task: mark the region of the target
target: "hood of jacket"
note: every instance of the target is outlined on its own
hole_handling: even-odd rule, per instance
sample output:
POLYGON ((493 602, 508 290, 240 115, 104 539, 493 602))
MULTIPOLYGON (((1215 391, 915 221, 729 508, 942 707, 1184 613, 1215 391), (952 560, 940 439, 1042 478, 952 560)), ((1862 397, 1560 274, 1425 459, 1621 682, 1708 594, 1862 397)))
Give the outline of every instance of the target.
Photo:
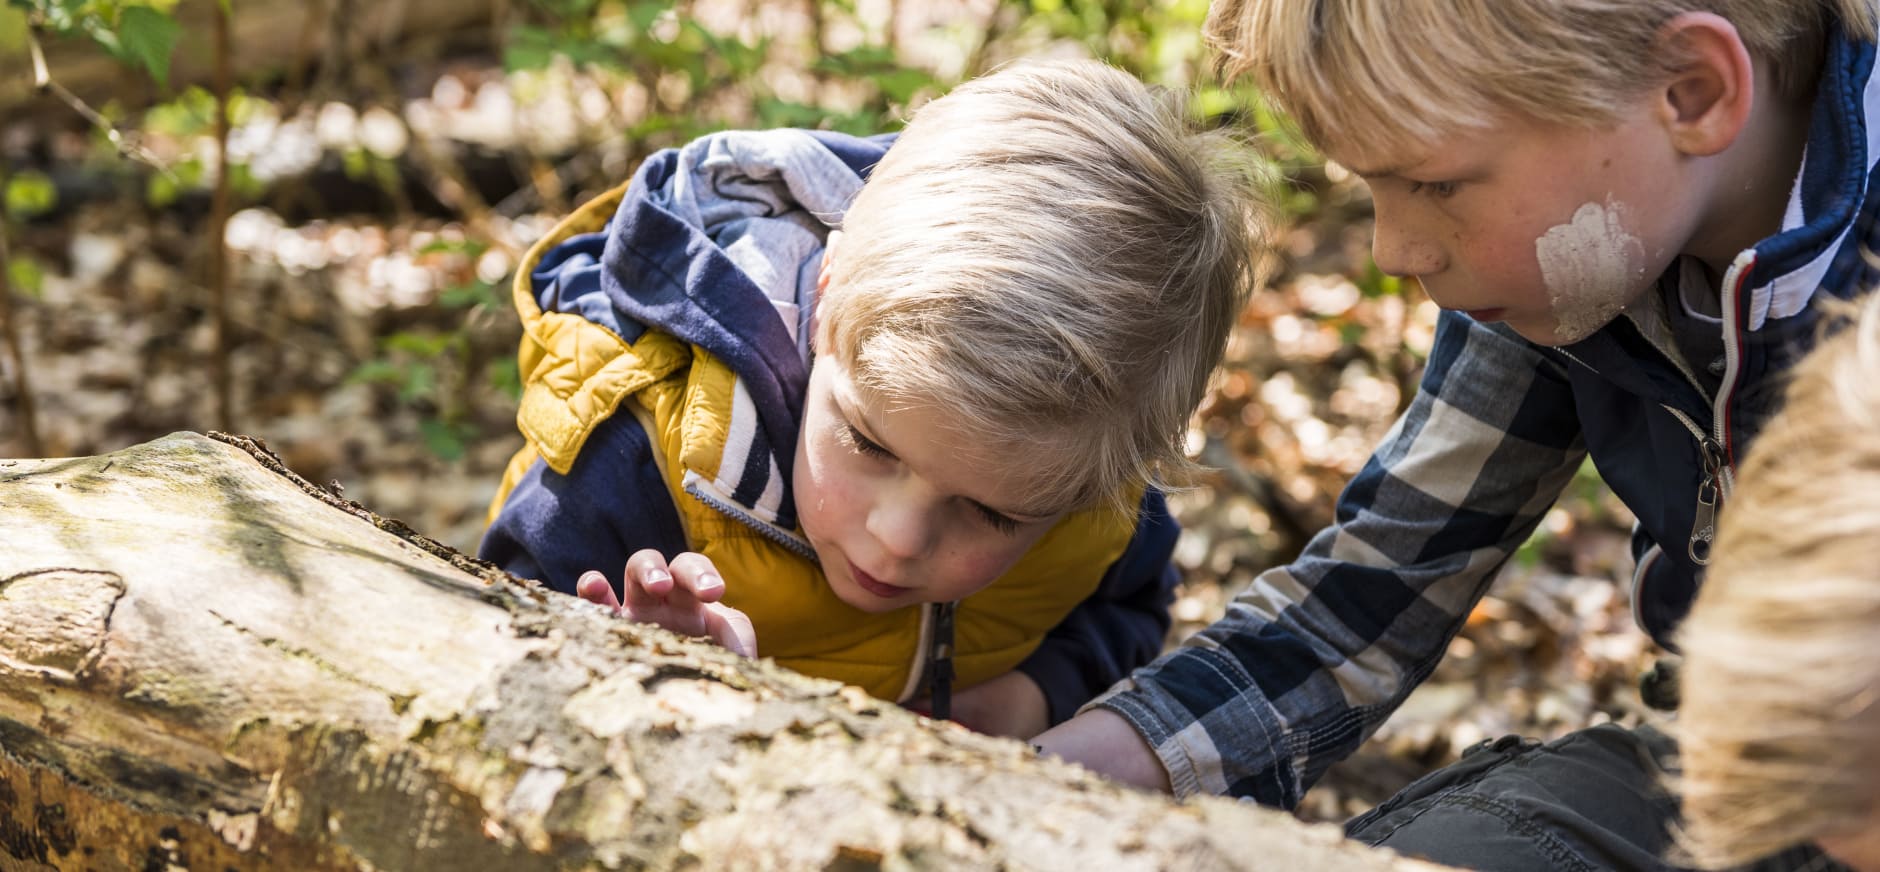
POLYGON ((894 138, 787 130, 721 132, 647 158, 629 184, 587 204, 531 249, 517 282, 515 299, 523 324, 519 425, 530 444, 553 469, 566 474, 592 429, 616 411, 622 399, 703 354, 727 366, 736 379, 720 455, 686 489, 787 532, 796 526, 790 478, 808 373, 809 322, 825 240, 894 138))

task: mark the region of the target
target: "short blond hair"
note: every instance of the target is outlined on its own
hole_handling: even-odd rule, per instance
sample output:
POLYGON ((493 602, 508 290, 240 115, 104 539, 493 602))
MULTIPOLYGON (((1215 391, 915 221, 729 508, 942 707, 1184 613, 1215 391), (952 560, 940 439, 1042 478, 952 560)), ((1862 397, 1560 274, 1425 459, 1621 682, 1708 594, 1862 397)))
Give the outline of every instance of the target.
POLYGON ((1392 153, 1513 116, 1575 126, 1596 126, 1614 121, 1623 106, 1666 77, 1682 59, 1654 48, 1662 25, 1685 12, 1712 12, 1731 22, 1754 59, 1771 70, 1780 93, 1795 96, 1810 90, 1832 22, 1860 38, 1873 39, 1880 8, 1876 0, 1214 0, 1205 26, 1218 72, 1229 78, 1248 76, 1318 145, 1352 142, 1368 153, 1392 153))
POLYGON ((1193 122, 1181 94, 1150 86, 1094 60, 1017 63, 965 84, 919 109, 849 209, 817 315, 817 353, 839 355, 859 386, 891 402, 939 405, 993 458, 1024 458, 1034 507, 1070 511, 1106 502, 1134 511, 1128 494, 1143 484, 1168 485, 1192 469, 1182 450, 1186 424, 1201 400, 1266 250, 1257 165, 1244 141, 1193 122))
POLYGON ((1880 374, 1880 296, 1869 296, 1852 327, 1826 340, 1796 367, 1784 407, 1749 451, 1723 516, 1707 579, 1680 633, 1685 658, 1678 732, 1683 764, 1684 842, 1693 859, 1710 868, 1734 866, 1803 842, 1868 826, 1880 802, 1880 543, 1880 374))

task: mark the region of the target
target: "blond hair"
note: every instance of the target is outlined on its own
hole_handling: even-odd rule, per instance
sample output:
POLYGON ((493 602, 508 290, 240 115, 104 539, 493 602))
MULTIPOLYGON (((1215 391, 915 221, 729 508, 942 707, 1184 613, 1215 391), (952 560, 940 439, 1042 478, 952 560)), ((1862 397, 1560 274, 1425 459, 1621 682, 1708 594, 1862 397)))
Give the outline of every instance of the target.
POLYGON ((1772 72, 1778 92, 1795 98, 1811 89, 1832 22, 1859 38, 1873 39, 1880 10, 1877 0, 1214 0, 1205 26, 1218 72, 1229 78, 1248 76, 1321 147, 1332 137, 1355 143, 1369 153, 1389 153, 1430 144, 1438 138, 1514 116, 1576 126, 1595 126, 1615 121, 1621 108, 1669 75, 1683 59, 1658 47, 1660 27, 1685 12, 1712 12, 1731 22, 1754 59, 1772 72))
POLYGON ((1751 448, 1725 511, 1707 579, 1680 633, 1685 660, 1678 732, 1683 763, 1684 843, 1693 860, 1712 868, 1736 865, 1796 844, 1868 826, 1880 800, 1880 527, 1880 351, 1880 296, 1869 296, 1852 327, 1826 340, 1796 367, 1784 407, 1751 448))
POLYGON ((1231 134, 1195 125, 1180 94, 1148 86, 1118 70, 1093 61, 1023 62, 962 85, 918 111, 845 215, 827 290, 818 302, 817 353, 839 355, 859 386, 891 402, 938 405, 959 420, 959 430, 1000 457, 1025 457, 1035 506, 1066 510, 1104 503, 1134 511, 1128 494, 1142 484, 1170 484, 1192 468, 1181 450, 1186 423, 1202 398, 1265 251, 1257 173, 1248 148, 1231 134))

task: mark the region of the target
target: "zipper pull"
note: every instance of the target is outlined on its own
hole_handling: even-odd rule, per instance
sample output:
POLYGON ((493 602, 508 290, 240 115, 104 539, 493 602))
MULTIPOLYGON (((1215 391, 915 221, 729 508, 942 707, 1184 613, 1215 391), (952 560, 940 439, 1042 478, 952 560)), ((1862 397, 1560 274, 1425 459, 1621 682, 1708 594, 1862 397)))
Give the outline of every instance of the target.
POLYGON ((1721 451, 1706 439, 1701 445, 1705 466, 1704 475, 1699 485, 1693 526, 1687 552, 1692 561, 1699 566, 1707 566, 1712 542, 1715 536, 1715 526, 1719 495, 1719 475, 1722 468, 1721 451))

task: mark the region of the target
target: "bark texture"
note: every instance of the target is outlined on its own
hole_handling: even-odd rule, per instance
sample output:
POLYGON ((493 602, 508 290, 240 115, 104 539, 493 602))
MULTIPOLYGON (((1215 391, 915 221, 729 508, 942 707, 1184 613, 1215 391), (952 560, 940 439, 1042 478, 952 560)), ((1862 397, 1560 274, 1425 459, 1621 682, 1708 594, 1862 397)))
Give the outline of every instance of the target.
POLYGON ((511 578, 300 480, 249 439, 178 434, 109 455, 61 460, 0 460, 0 866, 9 869, 559 869, 570 868, 1410 870, 1435 868, 1342 842, 1336 828, 1307 826, 1282 814, 1214 798, 1183 804, 1115 787, 1075 767, 1037 759, 1025 745, 930 723, 860 692, 649 628, 511 578))

